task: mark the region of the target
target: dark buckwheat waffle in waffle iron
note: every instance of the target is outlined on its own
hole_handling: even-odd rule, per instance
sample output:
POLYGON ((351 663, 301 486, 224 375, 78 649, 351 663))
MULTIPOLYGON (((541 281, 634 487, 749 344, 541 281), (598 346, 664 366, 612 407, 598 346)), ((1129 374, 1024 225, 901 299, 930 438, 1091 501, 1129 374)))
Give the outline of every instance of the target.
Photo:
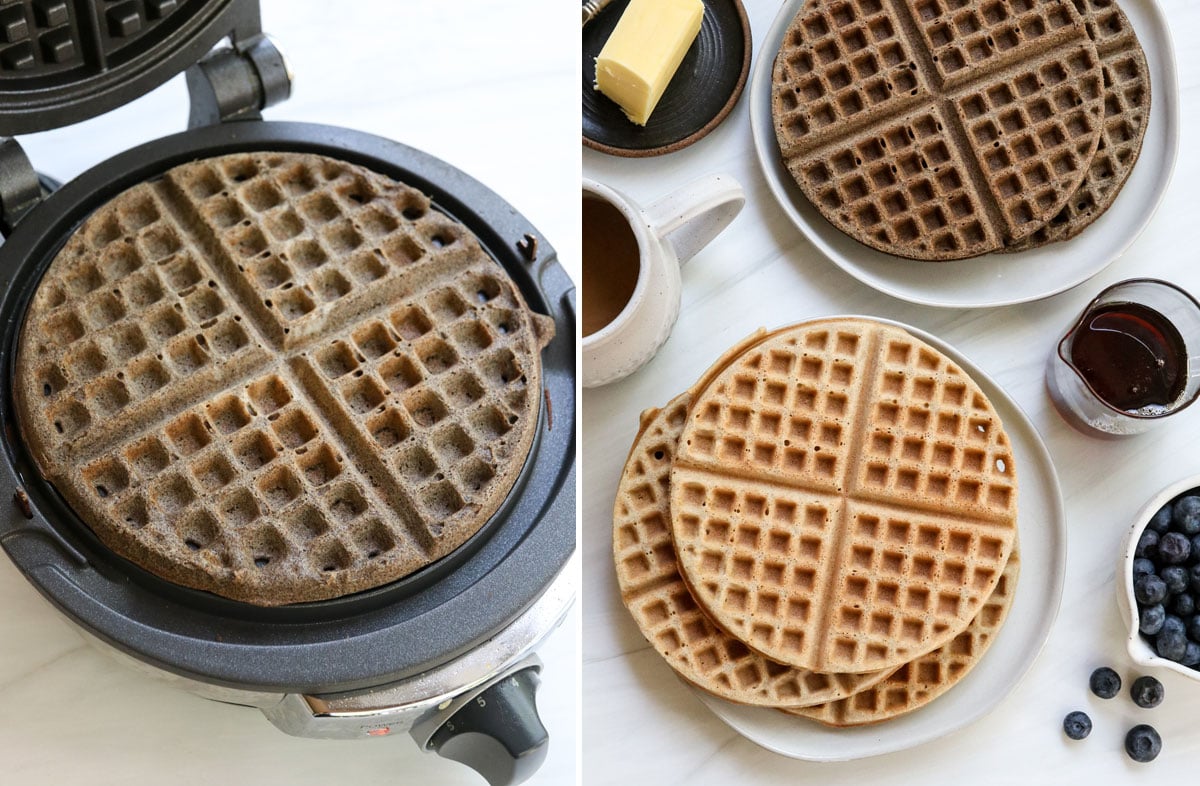
POLYGON ((134 186, 92 214, 59 252, 33 298, 21 333, 14 386, 18 417, 38 467, 111 549, 169 581, 262 605, 319 600, 391 582, 452 551, 489 520, 512 486, 531 444, 540 402, 540 351, 553 335, 553 320, 529 310, 511 280, 464 226, 433 210, 423 193, 357 166, 309 153, 231 154, 174 167, 159 179, 134 186))
MULTIPOLYGON (((49 193, 16 141, 0 138, 0 310, 0 358, 9 374, 0 402, 5 431, 0 494, 13 501, 0 521, 0 546, 41 593, 96 640, 204 694, 260 707, 283 730, 304 736, 357 737, 409 730, 421 747, 469 760, 448 719, 486 692, 486 706, 533 705, 535 649, 573 600, 575 400, 574 290, 546 239, 498 195, 442 161, 390 140, 329 125, 262 122, 259 110, 289 96, 290 72, 261 29, 255 2, 44 3, 28 0, 3 9, 25 17, 25 40, 0 45, 0 135, 65 126, 129 101, 185 68, 192 101, 190 130, 121 153, 49 193)), ((504 724, 488 709, 471 727, 508 740, 512 764, 485 773, 493 783, 517 782, 541 762, 537 720, 504 724)))

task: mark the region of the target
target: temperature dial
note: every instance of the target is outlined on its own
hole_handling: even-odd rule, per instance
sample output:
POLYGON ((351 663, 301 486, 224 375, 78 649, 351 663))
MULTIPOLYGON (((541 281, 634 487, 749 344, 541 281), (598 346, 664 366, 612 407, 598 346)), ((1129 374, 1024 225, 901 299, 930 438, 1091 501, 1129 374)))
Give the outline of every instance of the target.
POLYGON ((435 731, 428 745, 441 756, 466 764, 481 773, 491 786, 511 786, 524 782, 540 767, 548 751, 548 735, 537 712, 535 697, 538 680, 535 668, 527 668, 511 674, 490 686, 464 705, 435 731))

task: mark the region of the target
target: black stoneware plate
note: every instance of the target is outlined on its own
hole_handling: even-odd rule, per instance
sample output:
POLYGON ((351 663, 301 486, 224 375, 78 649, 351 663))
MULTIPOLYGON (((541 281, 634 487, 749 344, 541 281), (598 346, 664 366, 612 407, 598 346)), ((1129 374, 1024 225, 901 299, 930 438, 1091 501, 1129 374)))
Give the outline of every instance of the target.
POLYGON ((595 60, 631 0, 615 0, 582 30, 583 66, 583 144, 604 153, 629 157, 655 156, 681 149, 704 137, 727 116, 740 97, 748 75, 751 58, 751 35, 746 13, 740 0, 705 0, 705 12, 700 31, 645 127, 630 122, 617 104, 595 90, 595 60))

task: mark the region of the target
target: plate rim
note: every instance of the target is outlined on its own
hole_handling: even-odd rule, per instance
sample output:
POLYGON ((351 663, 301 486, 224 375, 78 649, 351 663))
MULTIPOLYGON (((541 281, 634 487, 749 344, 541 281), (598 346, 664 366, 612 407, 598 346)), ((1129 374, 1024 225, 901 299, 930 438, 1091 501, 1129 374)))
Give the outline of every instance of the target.
MULTIPOLYGON (((1013 418, 1005 418, 1006 430, 1014 440, 1018 429, 1047 484, 1052 499, 1043 527, 1051 530, 1051 540, 1058 545, 1057 553, 1051 555, 1050 590, 1042 621, 1035 630, 1037 646, 1022 651, 1025 662, 1019 666, 1016 677, 969 713, 959 716, 940 728, 897 741, 883 742, 876 737, 874 749, 859 753, 811 752, 794 749, 784 750, 742 728, 731 715, 735 712, 777 713, 772 707, 738 707, 686 683, 688 687, 715 716, 741 736, 765 749, 789 758, 817 762, 833 762, 857 760, 911 749, 966 728, 996 709, 1024 680, 1044 649, 1059 613, 1065 582, 1068 533, 1061 486, 1051 455, 1034 423, 1014 399, 998 383, 951 344, 929 332, 900 321, 869 315, 832 315, 821 319, 865 319, 899 328, 926 342, 945 354, 975 380, 995 405, 999 404, 1012 412, 1013 418)), ((796 718, 799 725, 807 720, 796 718)))
POLYGON ((753 38, 747 12, 741 0, 724 0, 731 3, 738 14, 743 37, 743 57, 738 79, 722 108, 700 128, 685 137, 651 148, 627 148, 610 145, 596 140, 582 133, 582 145, 603 154, 626 158, 645 158, 663 155, 687 148, 709 134, 729 116, 741 97, 750 78, 753 55, 753 38))
MULTIPOLYGON (((773 164, 779 155, 772 122, 767 122, 764 131, 761 106, 770 117, 770 90, 775 54, 791 20, 808 0, 784 0, 760 45, 761 53, 750 80, 749 110, 752 142, 760 170, 771 194, 790 222, 825 259, 870 288, 904 301, 939 308, 991 308, 1039 301, 1072 289, 1095 277, 1121 258, 1146 229, 1162 204, 1174 175, 1181 143, 1181 120, 1178 67, 1173 36, 1158 0, 1140 0, 1140 5, 1146 9, 1164 46, 1155 48, 1163 59, 1166 84, 1152 84, 1153 93, 1162 95, 1166 124, 1164 140, 1165 172, 1146 211, 1131 232, 1102 257, 1104 263, 1089 268, 1082 274, 1055 284, 1047 289, 1012 297, 948 299, 921 294, 919 285, 903 286, 894 276, 886 280, 836 252, 799 212, 786 190, 789 185, 774 175, 773 164)), ((994 253, 999 257, 1019 257, 1030 252, 994 253)), ((928 262, 922 263, 887 255, 910 264, 939 264, 928 262)), ((1144 45, 1145 37, 1139 37, 1139 43, 1144 45)))

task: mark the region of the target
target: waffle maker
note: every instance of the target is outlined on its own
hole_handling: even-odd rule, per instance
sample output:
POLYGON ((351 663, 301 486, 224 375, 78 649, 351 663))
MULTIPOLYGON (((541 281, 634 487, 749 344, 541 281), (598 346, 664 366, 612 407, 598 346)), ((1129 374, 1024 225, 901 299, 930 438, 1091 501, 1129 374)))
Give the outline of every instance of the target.
POLYGON ((575 305, 573 288, 546 239, 497 194, 440 160, 390 140, 337 127, 262 121, 260 111, 289 97, 291 77, 281 53, 262 33, 257 0, 25 0, 0 7, 0 224, 5 240, 0 249, 0 358, 11 375, 24 310, 57 251, 86 216, 122 191, 186 161, 236 152, 264 150, 311 152, 358 163, 429 193, 437 209, 468 226, 517 284, 531 309, 554 317, 558 334, 542 354, 545 395, 534 445, 506 502, 476 536, 447 557, 391 585, 329 601, 266 609, 183 588, 156 578, 107 550, 35 469, 24 447, 8 384, 0 392, 0 413, 5 425, 0 476, 0 545, 27 579, 94 643, 134 667, 210 699, 256 707, 289 735, 324 738, 384 737, 407 731, 420 748, 469 764, 494 784, 520 783, 535 771, 545 756, 549 738, 536 713, 537 646, 562 619, 575 596, 575 305), (101 114, 143 94, 184 70, 191 101, 189 130, 121 153, 62 186, 40 175, 11 135, 62 127, 101 114))

